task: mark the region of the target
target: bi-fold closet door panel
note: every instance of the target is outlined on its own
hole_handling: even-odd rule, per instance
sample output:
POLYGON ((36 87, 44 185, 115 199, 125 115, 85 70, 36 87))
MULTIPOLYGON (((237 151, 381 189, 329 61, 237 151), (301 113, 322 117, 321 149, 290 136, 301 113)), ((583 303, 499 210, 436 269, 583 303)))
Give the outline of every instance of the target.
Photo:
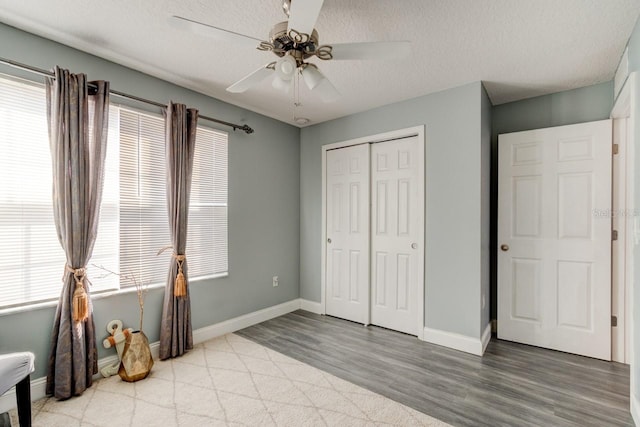
POLYGON ((423 283, 422 274, 424 256, 423 243, 423 229, 424 195, 421 184, 422 180, 419 155, 418 137, 412 137, 373 144, 371 150, 371 195, 372 199, 371 222, 371 323, 380 326, 414 335, 418 335, 419 287, 423 283))
POLYGON ((424 247, 424 170, 418 136, 389 141, 353 146, 326 151, 326 216, 327 220, 326 269, 326 314, 366 324, 373 324, 416 335, 420 324, 419 313, 421 293, 419 286, 423 286, 424 247))
POLYGON ((369 188, 370 182, 369 165, 369 143, 327 151, 326 156, 326 225, 327 229, 326 260, 326 310, 327 314, 365 324, 369 324, 369 249, 370 245, 369 208, 369 188))

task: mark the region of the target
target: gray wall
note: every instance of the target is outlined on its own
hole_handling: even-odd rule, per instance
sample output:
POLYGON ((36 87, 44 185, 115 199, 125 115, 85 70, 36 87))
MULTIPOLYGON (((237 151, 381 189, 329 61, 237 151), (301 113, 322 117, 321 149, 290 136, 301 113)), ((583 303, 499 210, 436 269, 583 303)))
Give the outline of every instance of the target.
POLYGON ((493 107, 493 128, 494 140, 498 134, 585 122, 605 119, 609 117, 613 103, 613 81, 610 81, 594 85, 499 105, 493 107))
MULTIPOLYGON (((229 277, 191 283, 193 328, 199 328, 299 297, 299 214, 300 210, 299 187, 300 132, 297 128, 146 75, 56 43, 0 24, 0 56, 49 70, 56 64, 75 72, 85 72, 90 79, 105 79, 110 81, 113 88, 160 102, 177 101, 199 109, 202 114, 237 123, 246 122, 256 130, 252 136, 223 127, 219 128, 229 133, 229 277), (280 285, 272 288, 271 277, 279 275, 280 285)), ((31 350, 37 354, 36 378, 44 375, 54 308, 44 308, 11 315, 0 315, 0 352, 31 350)), ((112 319, 122 319, 126 325, 137 325, 138 308, 135 293, 94 299, 95 322, 100 342, 106 335, 106 323, 112 319)), ((145 332, 152 342, 158 340, 163 289, 153 289, 147 296, 145 307, 145 332)), ((6 67, 0 72, 24 75, 32 79, 38 78, 6 67)), ((99 357, 113 354, 99 346, 99 357)), ((150 108, 142 104, 137 108, 150 108)))
POLYGON ((638 18, 628 42, 629 56, 628 55, 629 72, 640 71, 640 18, 638 18))
POLYGON ((480 307, 481 311, 481 328, 485 328, 490 321, 490 270, 491 248, 490 244, 491 238, 490 228, 491 218, 491 148, 492 126, 492 105, 485 89, 482 86, 481 101, 481 181, 481 290, 481 303, 480 307), (484 301, 484 307, 481 305, 484 301))
MULTIPOLYGON (((320 302, 321 295, 321 147, 327 144, 419 125, 426 125, 426 202, 425 319, 427 327, 479 338, 482 329, 480 313, 481 283, 481 209, 482 188, 481 133, 482 85, 478 82, 367 111, 302 129, 301 136, 301 167, 300 186, 301 208, 300 237, 301 241, 300 292, 303 299, 320 302)), ((485 101, 485 120, 487 114, 485 101)))
MULTIPOLYGON (((497 138, 498 134, 601 120, 609 118, 613 102, 613 81, 595 85, 514 102, 494 106, 492 113, 492 137, 491 162, 494 166, 492 170, 491 187, 491 206, 493 214, 491 221, 491 248, 497 248, 497 138)), ((491 253, 491 319, 497 319, 497 254, 494 249, 491 253)))

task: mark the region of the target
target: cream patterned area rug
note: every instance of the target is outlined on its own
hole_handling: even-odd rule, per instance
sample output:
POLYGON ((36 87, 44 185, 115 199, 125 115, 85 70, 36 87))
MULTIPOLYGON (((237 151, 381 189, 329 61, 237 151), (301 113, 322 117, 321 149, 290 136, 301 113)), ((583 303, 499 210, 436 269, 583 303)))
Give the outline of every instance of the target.
MULTIPOLYGON (((33 403, 33 426, 35 426, 242 426, 449 426, 447 424, 380 395, 367 390, 234 334, 229 334, 201 344, 180 358, 156 362, 149 377, 136 383, 126 383, 117 376, 99 380, 81 396, 64 401, 47 398, 33 403)), ((14 427, 18 425, 16 413, 12 411, 11 415, 14 427)))

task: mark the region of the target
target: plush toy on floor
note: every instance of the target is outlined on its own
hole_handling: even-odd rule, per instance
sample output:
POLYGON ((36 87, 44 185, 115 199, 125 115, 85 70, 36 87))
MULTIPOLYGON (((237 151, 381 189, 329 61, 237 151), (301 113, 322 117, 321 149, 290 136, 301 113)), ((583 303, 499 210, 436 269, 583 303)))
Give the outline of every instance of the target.
POLYGON ((122 321, 118 320, 111 320, 107 326, 107 331, 112 335, 103 341, 103 346, 108 349, 115 346, 118 356, 118 361, 113 365, 104 367, 100 371, 104 378, 117 374, 119 368, 126 339, 132 332, 132 328, 123 329, 122 321))

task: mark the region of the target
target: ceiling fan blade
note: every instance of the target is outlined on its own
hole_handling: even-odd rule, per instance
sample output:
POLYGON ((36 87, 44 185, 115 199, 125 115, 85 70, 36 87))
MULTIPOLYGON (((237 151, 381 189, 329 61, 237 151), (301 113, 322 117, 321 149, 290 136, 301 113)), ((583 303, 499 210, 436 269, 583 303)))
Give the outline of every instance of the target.
POLYGON ((272 85, 275 89, 280 90, 287 94, 290 92, 291 88, 293 85, 293 79, 288 81, 283 80, 279 77, 277 76, 272 80, 272 85))
POLYGON ((300 33, 308 34, 312 33, 324 0, 295 0, 291 2, 290 11, 290 15, 288 23, 288 30, 294 30, 300 33))
POLYGON ((319 95, 323 102, 328 103, 333 102, 340 98, 340 94, 330 81, 326 77, 312 89, 312 93, 319 95))
POLYGON ((334 60, 379 60, 398 59, 406 57, 411 54, 411 42, 407 41, 388 41, 386 42, 373 42, 351 43, 332 44, 332 49, 331 53, 334 60))
POLYGON ((248 47, 255 48, 260 44, 262 40, 238 33, 230 31, 178 16, 171 16, 169 19, 171 25, 177 28, 216 39, 222 41, 245 45, 248 47))
POLYGON ((235 93, 239 93, 244 92, 255 85, 259 83, 268 77, 274 72, 274 68, 267 68, 272 64, 268 64, 251 73, 235 83, 230 86, 226 89, 229 92, 235 93))

